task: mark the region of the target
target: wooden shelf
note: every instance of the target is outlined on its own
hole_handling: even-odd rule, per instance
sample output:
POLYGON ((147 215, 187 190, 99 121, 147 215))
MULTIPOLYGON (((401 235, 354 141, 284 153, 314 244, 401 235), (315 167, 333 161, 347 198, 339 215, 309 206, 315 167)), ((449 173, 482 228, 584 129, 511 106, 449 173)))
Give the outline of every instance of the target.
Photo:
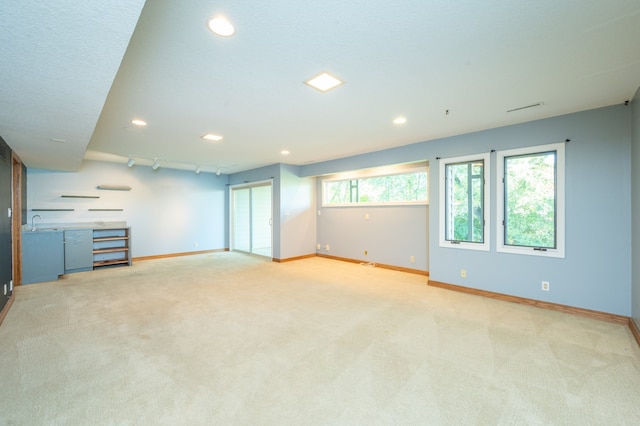
POLYGON ((119 259, 117 260, 110 260, 100 261, 94 262, 94 268, 103 266, 120 265, 129 264, 129 259, 119 259))
POLYGON ((105 266, 127 265, 131 265, 130 242, 130 228, 112 228, 108 229, 93 229, 93 265, 94 269, 105 266))
POLYGON ((113 237, 94 237, 93 240, 94 242, 113 241, 118 241, 127 240, 130 238, 127 236, 115 236, 113 237))
POLYGON ((94 249, 93 252, 94 254, 105 253, 128 252, 128 247, 112 247, 114 248, 94 249))

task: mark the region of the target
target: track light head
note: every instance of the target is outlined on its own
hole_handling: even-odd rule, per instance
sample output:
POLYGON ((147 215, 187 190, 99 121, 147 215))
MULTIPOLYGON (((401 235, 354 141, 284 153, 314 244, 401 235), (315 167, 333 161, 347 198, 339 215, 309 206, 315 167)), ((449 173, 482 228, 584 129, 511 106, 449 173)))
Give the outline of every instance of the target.
POLYGON ((135 159, 131 158, 130 157, 127 163, 127 165, 130 169, 135 163, 135 159))
POLYGON ((196 166, 195 171, 196 174, 199 174, 201 172, 201 168, 200 166, 196 166))
POLYGON ((153 171, 154 170, 156 170, 160 167, 160 163, 156 160, 155 160, 152 166, 153 171))

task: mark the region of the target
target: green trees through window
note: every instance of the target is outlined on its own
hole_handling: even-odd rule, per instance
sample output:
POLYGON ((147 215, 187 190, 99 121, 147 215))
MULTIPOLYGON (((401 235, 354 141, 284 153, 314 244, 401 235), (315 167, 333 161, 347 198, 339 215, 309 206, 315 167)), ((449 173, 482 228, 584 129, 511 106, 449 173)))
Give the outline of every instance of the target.
POLYGON ((508 245, 548 248, 556 248, 556 151, 531 154, 504 158, 505 207, 504 242, 508 245))
POLYGON ((565 218, 564 179, 564 161, 565 143, 560 143, 497 152, 498 175, 501 179, 502 187, 498 195, 498 206, 502 228, 498 236, 497 250, 503 252, 527 254, 556 257, 564 257, 564 222, 565 218))
POLYGON ((445 189, 446 207, 446 241, 461 241, 479 243, 484 243, 484 160, 468 161, 468 162, 445 164, 446 185, 445 189))
POLYGON ((323 195, 324 205, 372 204, 405 203, 427 203, 427 173, 426 168, 422 170, 381 176, 366 177, 344 180, 324 180, 323 195))
POLYGON ((483 153, 468 156, 444 159, 440 160, 439 174, 440 178, 439 193, 440 204, 439 215, 439 245, 445 247, 451 247, 486 251, 490 250, 489 237, 489 204, 490 198, 488 182, 490 178, 490 153, 483 153))
MULTIPOLYGON (((495 221, 498 228, 496 250, 502 252, 564 258, 565 237, 564 232, 565 209, 564 188, 564 142, 495 152, 496 176, 495 181, 497 192, 495 199, 497 210, 495 221)), ((490 251, 490 188, 487 182, 491 181, 490 170, 490 153, 442 159, 439 164, 439 226, 440 246, 490 251)))

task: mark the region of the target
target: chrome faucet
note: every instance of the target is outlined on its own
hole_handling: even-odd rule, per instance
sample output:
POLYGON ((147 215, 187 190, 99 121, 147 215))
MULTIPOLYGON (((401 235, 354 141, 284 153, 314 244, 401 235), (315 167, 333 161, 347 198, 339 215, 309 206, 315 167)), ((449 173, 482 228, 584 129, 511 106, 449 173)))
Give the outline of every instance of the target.
POLYGON ((34 221, 37 216, 38 219, 42 219, 41 216, 36 214, 37 215, 32 216, 32 227, 31 231, 33 232, 37 230, 36 229, 34 221))

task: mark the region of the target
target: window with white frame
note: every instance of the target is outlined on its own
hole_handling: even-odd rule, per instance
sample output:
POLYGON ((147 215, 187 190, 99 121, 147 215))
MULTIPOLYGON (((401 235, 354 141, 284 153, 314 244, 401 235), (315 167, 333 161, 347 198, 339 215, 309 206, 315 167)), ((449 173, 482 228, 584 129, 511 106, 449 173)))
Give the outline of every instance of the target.
POLYGON ((502 252, 554 257, 564 257, 564 222, 565 218, 564 181, 565 144, 559 143, 497 152, 497 173, 500 181, 498 187, 498 218, 497 251, 502 252))
POLYGON ((373 205, 404 204, 428 204, 428 168, 425 162, 420 165, 384 167, 370 170, 332 176, 323 180, 323 207, 342 206, 373 205))
POLYGON ((445 159, 440 160, 439 171, 439 193, 440 199, 439 242, 441 247, 449 247, 488 251, 490 247, 489 240, 489 188, 488 184, 489 176, 489 153, 445 159))

